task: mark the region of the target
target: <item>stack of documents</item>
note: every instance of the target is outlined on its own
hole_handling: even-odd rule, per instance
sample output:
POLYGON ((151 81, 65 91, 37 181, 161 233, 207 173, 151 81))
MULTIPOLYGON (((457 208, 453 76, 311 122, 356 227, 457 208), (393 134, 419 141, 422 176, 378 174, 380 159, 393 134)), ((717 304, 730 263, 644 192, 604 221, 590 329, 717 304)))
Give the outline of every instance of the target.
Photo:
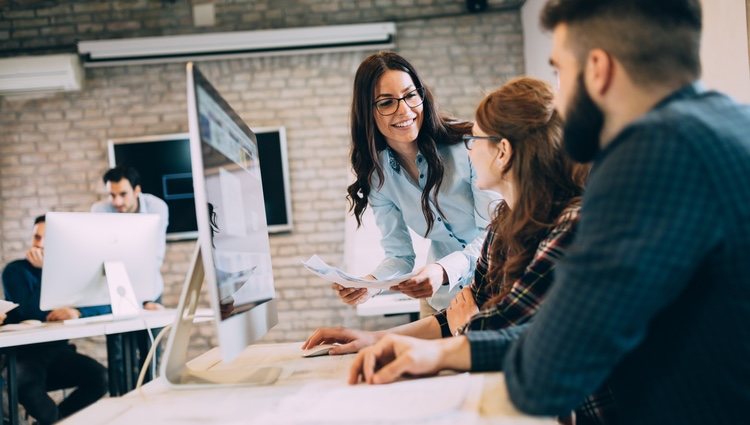
POLYGON ((410 273, 392 276, 385 279, 375 280, 370 280, 351 275, 339 269, 329 265, 316 254, 306 261, 302 263, 308 270, 327 281, 335 283, 348 288, 358 288, 387 289, 404 281, 414 276, 416 273, 412 272, 410 273))

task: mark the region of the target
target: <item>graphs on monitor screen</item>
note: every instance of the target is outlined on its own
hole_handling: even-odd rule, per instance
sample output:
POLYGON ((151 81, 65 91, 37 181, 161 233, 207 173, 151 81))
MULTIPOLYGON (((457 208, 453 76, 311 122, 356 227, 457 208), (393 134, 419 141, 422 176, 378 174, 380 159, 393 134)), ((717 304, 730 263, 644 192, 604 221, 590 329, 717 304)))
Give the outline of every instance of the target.
MULTIPOLYGON (((167 232, 169 240, 190 239, 197 237, 197 228, 191 169, 188 133, 179 133, 124 139, 109 140, 109 156, 110 166, 127 165, 136 168, 141 176, 142 192, 152 194, 164 200, 168 205, 170 216, 167 232)), ((266 127, 254 129, 257 138, 268 228, 270 233, 288 231, 292 230, 291 201, 289 187, 286 139, 284 127, 266 127)))

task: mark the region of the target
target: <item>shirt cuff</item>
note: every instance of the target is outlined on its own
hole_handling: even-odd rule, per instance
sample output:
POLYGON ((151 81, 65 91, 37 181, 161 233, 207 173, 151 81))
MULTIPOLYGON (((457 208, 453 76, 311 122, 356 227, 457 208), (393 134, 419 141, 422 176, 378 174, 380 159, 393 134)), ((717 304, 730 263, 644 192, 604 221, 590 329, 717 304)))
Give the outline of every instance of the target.
POLYGON ((469 342, 471 355, 471 371, 481 372, 490 371, 501 371, 505 356, 514 338, 509 338, 505 329, 498 331, 472 331, 465 334, 469 342))
POLYGON ((445 271, 448 278, 448 282, 449 290, 453 290, 456 285, 465 285, 469 283, 471 274, 469 272, 471 268, 467 257, 461 250, 450 254, 435 262, 441 265, 445 271))

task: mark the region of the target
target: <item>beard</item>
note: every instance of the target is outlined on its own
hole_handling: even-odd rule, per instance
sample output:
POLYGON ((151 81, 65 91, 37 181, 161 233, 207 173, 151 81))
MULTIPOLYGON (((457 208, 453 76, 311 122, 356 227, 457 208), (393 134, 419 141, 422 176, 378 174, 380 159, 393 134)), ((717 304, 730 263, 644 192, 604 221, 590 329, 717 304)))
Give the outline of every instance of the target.
POLYGON ((582 163, 587 163, 593 160, 599 152, 601 132, 604 124, 604 117, 603 113, 586 91, 582 71, 578 77, 576 92, 567 107, 566 116, 563 131, 563 138, 565 150, 574 161, 582 163))

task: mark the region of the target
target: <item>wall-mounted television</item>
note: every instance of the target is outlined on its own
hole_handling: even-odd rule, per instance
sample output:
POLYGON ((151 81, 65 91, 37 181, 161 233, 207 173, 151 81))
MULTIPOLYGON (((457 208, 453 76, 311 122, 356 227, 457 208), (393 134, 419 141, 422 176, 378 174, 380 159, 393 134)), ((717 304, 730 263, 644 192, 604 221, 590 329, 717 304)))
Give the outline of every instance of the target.
MULTIPOLYGON (((197 234, 189 142, 188 133, 178 133, 134 138, 108 140, 109 166, 124 165, 134 167, 140 173, 143 192, 152 194, 164 200, 168 205, 170 217, 167 232, 167 240, 196 239, 197 234)), ((264 198, 269 233, 292 231, 292 215, 285 127, 260 127, 253 130, 257 137, 264 198)))

